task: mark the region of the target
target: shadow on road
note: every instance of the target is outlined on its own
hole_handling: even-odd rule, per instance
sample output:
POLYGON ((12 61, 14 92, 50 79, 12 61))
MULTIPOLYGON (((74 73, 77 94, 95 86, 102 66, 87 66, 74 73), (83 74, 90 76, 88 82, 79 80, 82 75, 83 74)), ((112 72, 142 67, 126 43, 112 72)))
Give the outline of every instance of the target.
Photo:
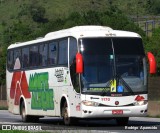
MULTIPOLYGON (((72 126, 64 126, 63 123, 62 119, 58 119, 57 117, 57 119, 53 118, 54 119, 48 118, 50 119, 45 118, 44 119, 40 119, 39 124, 45 125, 49 127, 55 127, 59 129, 63 128, 68 129, 73 129, 84 130, 82 129, 87 130, 85 129, 90 130, 107 130, 105 129, 110 130, 124 130, 125 128, 125 126, 121 126, 117 125, 115 120, 95 120, 89 121, 85 120, 81 120, 78 122, 74 124, 76 125, 72 126)), ((140 121, 130 120, 127 126, 157 126, 159 130, 160 126, 160 122, 148 121, 140 121)))

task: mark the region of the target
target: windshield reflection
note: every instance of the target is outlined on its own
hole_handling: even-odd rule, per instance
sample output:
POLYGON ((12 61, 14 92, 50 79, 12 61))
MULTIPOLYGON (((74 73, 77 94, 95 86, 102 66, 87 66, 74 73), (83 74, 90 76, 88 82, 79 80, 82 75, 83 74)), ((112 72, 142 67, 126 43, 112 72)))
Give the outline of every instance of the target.
POLYGON ((112 93, 123 93, 142 92, 147 91, 147 86, 146 79, 147 81, 146 66, 146 62, 144 54, 143 46, 140 38, 114 38, 112 41, 112 38, 84 38, 79 41, 80 45, 80 49, 83 56, 84 64, 84 71, 81 75, 82 93, 93 93, 105 91, 108 95, 112 93), (129 45, 126 43, 130 43, 129 45))

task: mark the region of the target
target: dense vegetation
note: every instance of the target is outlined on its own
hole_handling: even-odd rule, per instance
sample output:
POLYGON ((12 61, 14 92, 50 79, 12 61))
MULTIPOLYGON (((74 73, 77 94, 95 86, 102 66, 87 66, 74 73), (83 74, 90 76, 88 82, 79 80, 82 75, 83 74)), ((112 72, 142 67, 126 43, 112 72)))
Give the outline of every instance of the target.
POLYGON ((158 68, 160 68, 160 52, 158 51, 160 48, 158 44, 160 41, 158 36, 160 35, 160 29, 156 30, 152 37, 148 38, 146 37, 144 32, 133 22, 129 18, 128 16, 132 16, 153 15, 159 15, 160 13, 159 0, 129 0, 131 1, 125 0, 113 0, 115 1, 109 0, 80 0, 82 1, 74 0, 40 0, 42 1, 34 0, 35 1, 29 0, 0 0, 0 13, 1 11, 0 18, 1 18, 0 25, 0 59, 1 57, 0 64, 0 84, 5 84, 6 48, 12 43, 25 41, 34 39, 38 37, 43 36, 47 33, 53 31, 71 27, 78 25, 103 25, 112 27, 113 29, 133 31, 138 33, 142 36, 145 45, 146 51, 152 51, 156 56, 158 63, 158 68))

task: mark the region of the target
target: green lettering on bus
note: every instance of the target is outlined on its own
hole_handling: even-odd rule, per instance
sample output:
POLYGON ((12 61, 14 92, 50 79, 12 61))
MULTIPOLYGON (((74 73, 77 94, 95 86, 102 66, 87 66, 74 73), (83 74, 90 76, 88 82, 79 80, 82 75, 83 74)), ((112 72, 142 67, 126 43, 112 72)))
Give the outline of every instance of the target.
POLYGON ((48 78, 48 72, 44 72, 42 73, 38 73, 32 74, 30 75, 29 84, 29 91, 32 92, 31 104, 31 108, 34 109, 43 110, 47 111, 45 110, 54 110, 54 102, 53 89, 49 89, 48 78))

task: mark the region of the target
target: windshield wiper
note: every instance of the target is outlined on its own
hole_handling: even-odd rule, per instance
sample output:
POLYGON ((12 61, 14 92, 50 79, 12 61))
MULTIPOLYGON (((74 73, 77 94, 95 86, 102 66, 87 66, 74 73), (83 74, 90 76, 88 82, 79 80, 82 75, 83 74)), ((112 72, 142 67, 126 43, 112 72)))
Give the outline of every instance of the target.
POLYGON ((107 92, 108 87, 110 89, 110 82, 108 82, 106 86, 102 91, 102 92, 101 96, 105 96, 106 94, 110 93, 110 90, 108 90, 107 92))
POLYGON ((126 82, 120 75, 116 75, 116 79, 117 78, 119 82, 120 79, 122 83, 125 87, 131 94, 132 95, 134 95, 134 93, 130 86, 126 83, 126 82))
MULTIPOLYGON (((119 82, 120 79, 121 82, 123 86, 124 84, 124 86, 128 91, 129 93, 130 91, 131 95, 134 95, 134 93, 132 89, 131 88, 121 76, 117 75, 115 76, 118 82, 119 82)), ((104 96, 110 93, 110 90, 109 91, 108 88, 110 89, 111 86, 111 82, 108 82, 106 86, 102 91, 101 96, 104 96)))

